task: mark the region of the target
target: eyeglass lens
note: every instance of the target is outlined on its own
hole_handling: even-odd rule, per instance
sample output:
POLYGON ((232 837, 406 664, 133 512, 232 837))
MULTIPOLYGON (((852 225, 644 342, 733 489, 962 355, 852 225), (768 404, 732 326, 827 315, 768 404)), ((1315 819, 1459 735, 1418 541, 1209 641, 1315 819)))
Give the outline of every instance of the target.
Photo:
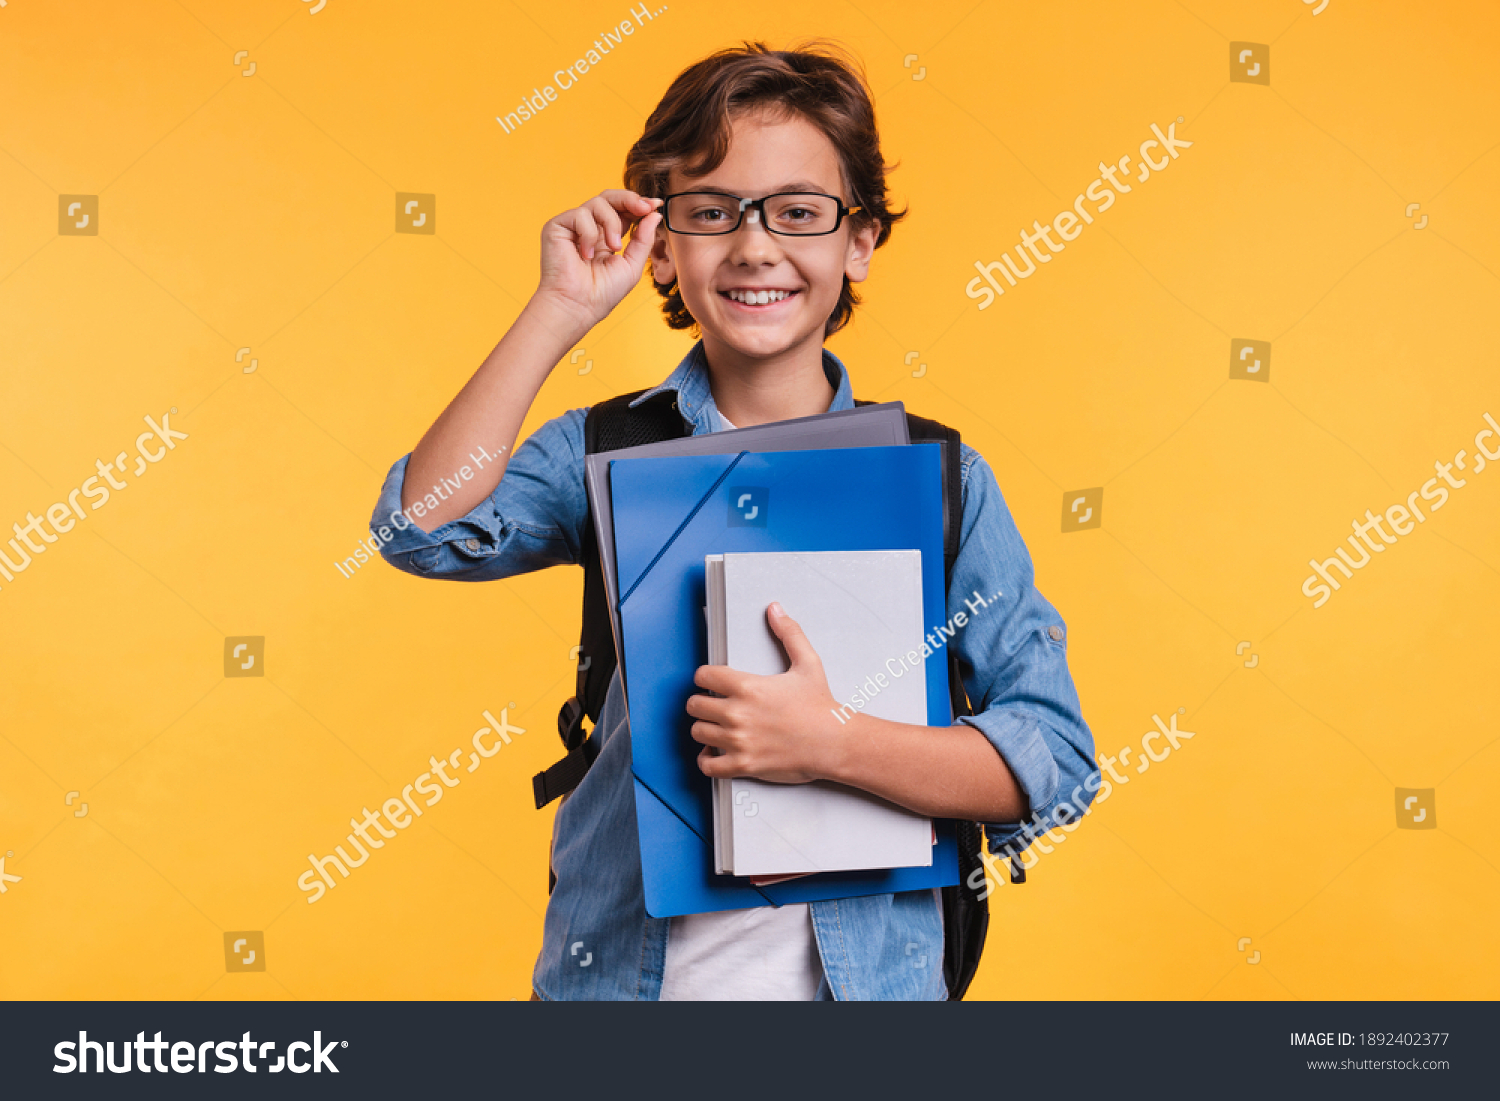
MULTIPOLYGON (((789 193, 768 197, 764 204, 769 229, 783 234, 800 235, 826 233, 833 230, 839 219, 838 201, 828 196, 806 193, 789 193)), ((701 234, 719 234, 731 232, 738 227, 741 215, 739 200, 729 195, 706 193, 673 196, 667 203, 666 219, 669 227, 678 232, 701 234)), ((753 219, 757 213, 750 209, 747 214, 753 219)))

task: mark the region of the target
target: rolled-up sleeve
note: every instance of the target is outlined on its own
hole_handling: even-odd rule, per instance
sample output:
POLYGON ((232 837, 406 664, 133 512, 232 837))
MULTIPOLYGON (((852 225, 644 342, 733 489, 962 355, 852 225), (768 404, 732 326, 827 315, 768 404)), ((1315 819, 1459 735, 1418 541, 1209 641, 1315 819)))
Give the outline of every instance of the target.
POLYGON ((948 614, 963 613, 968 621, 953 642, 964 684, 975 714, 958 720, 981 731, 1003 758, 1029 800, 1030 821, 983 823, 991 851, 998 854, 1005 843, 1019 837, 1022 848, 1041 830, 1077 819, 1094 797, 1087 778, 1095 771, 1093 737, 1081 714, 1077 693, 1066 662, 1067 628, 1059 614, 1035 588, 1032 562, 988 463, 965 444, 962 448, 963 508, 960 549, 949 587, 948 614))
MULTIPOLYGON (((481 581, 502 578, 554 565, 578 563, 587 505, 583 479, 583 424, 586 410, 574 409, 545 423, 516 450, 495 490, 466 515, 441 524, 429 532, 412 512, 402 514, 401 499, 410 454, 401 457, 389 470, 369 524, 386 562, 416 576, 465 581, 481 581)), ((466 465, 481 468, 488 463, 487 452, 476 450, 466 465)), ((448 477, 451 481, 463 481, 461 469, 448 477)), ((436 503, 437 487, 428 492, 436 503)))

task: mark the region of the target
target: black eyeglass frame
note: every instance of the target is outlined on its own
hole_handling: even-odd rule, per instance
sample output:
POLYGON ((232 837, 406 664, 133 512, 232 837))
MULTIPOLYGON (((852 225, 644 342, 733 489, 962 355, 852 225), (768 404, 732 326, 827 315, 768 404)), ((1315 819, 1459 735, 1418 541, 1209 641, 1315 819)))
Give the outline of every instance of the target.
POLYGON ((695 190, 676 193, 664 197, 662 202, 663 224, 669 231, 680 235, 703 236, 714 236, 727 235, 738 231, 744 223, 746 209, 755 209, 759 215, 759 224, 769 232, 780 236, 799 237, 824 236, 837 232, 845 218, 863 210, 863 206, 847 207, 838 196, 818 192, 804 191, 779 192, 756 199, 745 198, 730 193, 711 190, 695 190), (791 233, 771 228, 763 203, 769 200, 788 196, 813 196, 831 199, 836 203, 838 212, 834 226, 829 230, 816 233, 791 233), (672 199, 688 195, 713 195, 733 199, 739 203, 738 221, 731 228, 710 233, 680 230, 671 226, 667 220, 667 208, 672 199))

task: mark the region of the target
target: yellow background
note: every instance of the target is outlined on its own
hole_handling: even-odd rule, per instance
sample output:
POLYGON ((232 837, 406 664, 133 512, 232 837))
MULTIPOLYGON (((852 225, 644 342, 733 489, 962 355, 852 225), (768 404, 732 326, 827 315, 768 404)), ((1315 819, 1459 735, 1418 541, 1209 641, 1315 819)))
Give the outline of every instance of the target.
MULTIPOLYGON (((1000 886, 975 998, 1477 998, 1497 995, 1500 840, 1489 777, 1499 764, 1493 670, 1500 655, 1500 471, 1481 474, 1317 610, 1299 590, 1311 556, 1329 557, 1355 517, 1403 500, 1500 411, 1496 323, 1500 294, 1500 77, 1495 4, 1269 0, 1106 3, 673 3, 512 135, 494 121, 630 13, 626 0, 551 5, 269 0, 8 0, 0 25, 0 525, 46 510, 170 408, 189 438, 0 589, 0 852, 14 881, 0 898, 0 996, 8 998, 525 998, 540 938, 551 813, 532 809, 530 776, 559 756, 553 718, 572 681, 582 572, 562 569, 480 586, 426 582, 374 562, 347 579, 334 569, 362 537, 382 480, 496 342, 535 286, 540 224, 619 181, 624 155, 671 78, 696 58, 743 39, 837 38, 867 64, 896 200, 913 211, 876 258, 855 323, 832 341, 864 396, 954 424, 989 459, 1035 562, 1038 586, 1070 623, 1070 662, 1099 751, 1113 754, 1179 708, 1191 742, 1114 793, 1018 887, 1000 886), (513 700, 523 734, 314 906, 294 886, 310 852, 329 853, 361 806, 375 807, 513 700), (962 287, 1036 219, 1046 223, 1111 162, 1178 117, 1191 149, 1118 202, 1036 275, 981 312, 962 287), (1103 527, 1064 535, 1058 523, 1064 491, 1103 486, 1103 527), (1393 788, 1436 788, 1436 831, 1397 830, 1393 788), (224 679, 223 638, 265 635, 264 678, 224 679), (227 975, 222 933, 264 931, 266 972, 227 975), (394 234, 395 192, 436 195, 436 234, 394 234), (1228 379, 1233 338, 1272 342, 1269 384, 1228 379), (58 236, 58 195, 99 195, 98 236, 58 236), (1230 40, 1270 45, 1270 86, 1230 81, 1230 40)), ((581 344, 594 367, 559 366, 526 424, 661 380, 691 343, 666 328, 644 283, 581 344)))

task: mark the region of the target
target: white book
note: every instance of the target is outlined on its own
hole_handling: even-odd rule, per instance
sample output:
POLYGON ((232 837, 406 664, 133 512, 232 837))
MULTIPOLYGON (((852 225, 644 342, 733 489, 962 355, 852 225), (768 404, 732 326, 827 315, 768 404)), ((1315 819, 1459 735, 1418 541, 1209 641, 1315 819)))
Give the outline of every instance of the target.
MULTIPOLYGON (((706 558, 706 586, 708 594, 705 606, 707 625, 708 665, 726 665, 724 646, 723 555, 706 558)), ((723 780, 715 778, 712 782, 712 818, 714 825, 715 874, 726 874, 723 842, 727 823, 721 822, 721 799, 723 780)))
MULTIPOLYGON (((784 673, 790 665, 767 621, 766 608, 774 600, 801 626, 821 659, 833 696, 851 717, 859 711, 890 720, 921 725, 927 724, 921 565, 919 550, 738 553, 706 556, 709 662, 761 675, 784 673), (852 706, 856 691, 863 706, 852 706)), ((931 820, 870 793, 829 781, 790 785, 737 777, 714 781, 715 861, 718 874, 759 876, 931 865, 933 836, 931 820)))

